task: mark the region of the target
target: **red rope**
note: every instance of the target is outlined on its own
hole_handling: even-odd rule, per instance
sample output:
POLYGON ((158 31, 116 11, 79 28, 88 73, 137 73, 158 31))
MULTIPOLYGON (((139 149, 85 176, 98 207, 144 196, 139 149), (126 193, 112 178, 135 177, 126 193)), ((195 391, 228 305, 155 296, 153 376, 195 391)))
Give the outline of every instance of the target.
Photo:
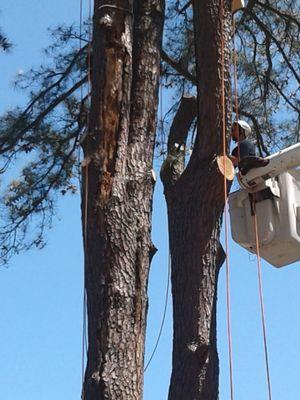
MULTIPOLYGON (((235 37, 236 25, 235 18, 233 15, 233 49, 234 79, 234 86, 235 106, 235 121, 237 122, 239 119, 239 115, 238 96, 238 85, 237 64, 237 58, 236 41, 235 37)), ((237 143, 238 147, 238 161, 240 161, 240 137, 238 133, 238 139, 237 143)))
POLYGON ((89 126, 89 121, 91 102, 91 72, 92 62, 91 58, 92 52, 92 32, 91 28, 92 20, 92 0, 89 0, 89 6, 88 16, 89 20, 88 25, 88 44, 89 42, 88 49, 88 124, 89 126))
POLYGON ((230 286, 230 273, 229 250, 229 228, 228 223, 227 188, 226 165, 227 152, 226 137, 226 115, 225 92, 225 60, 224 55, 225 51, 224 36, 224 0, 220 0, 220 5, 221 13, 220 17, 221 21, 221 97, 222 119, 223 163, 224 161, 224 202, 225 208, 224 213, 225 235, 226 268, 226 296, 227 318, 228 353, 229 359, 230 392, 230 396, 231 400, 234 400, 233 369, 232 345, 231 322, 231 309, 230 286))
POLYGON ((239 114, 238 97, 238 84, 237 65, 237 57, 236 42, 235 35, 236 25, 235 18, 233 15, 233 45, 234 55, 233 59, 234 63, 234 84, 235 102, 235 106, 236 122, 239 118, 239 114))
MULTIPOLYGON (((228 219, 227 196, 226 162, 226 123, 225 100, 225 93, 224 52, 225 48, 224 41, 224 0, 221 0, 220 4, 221 10, 221 62, 222 66, 221 83, 222 122, 223 147, 224 167, 224 190, 225 212, 225 217, 224 221, 225 225, 226 266, 226 287, 227 309, 227 324, 228 338, 229 358, 230 380, 230 386, 231 400, 233 400, 234 392, 233 384, 232 357, 231 315, 230 290, 230 269, 228 251, 228 219)), ((265 359, 268 392, 269 400, 272 400, 272 395, 269 362, 267 340, 267 334, 262 282, 261 265, 259 242, 258 228, 256 211, 254 202, 253 201, 254 219, 254 225, 256 248, 259 291, 259 297, 261 312, 262 327, 263 335, 265 359)), ((239 118, 238 99, 237 56, 235 34, 236 24, 233 16, 233 32, 234 62, 234 85, 236 122, 239 118)), ((240 162, 240 139, 238 134, 238 158, 240 162)))
MULTIPOLYGON (((252 200, 252 207, 254 214, 254 229, 256 246, 257 262, 258 281, 259 291, 259 298, 261 313, 262 329, 263 333, 264 349, 265 357, 266 373, 268 389, 268 394, 269 400, 272 400, 272 395, 270 373, 268 352, 266 323, 262 281, 261 266, 261 262, 259 242, 258 227, 256 211, 255 202, 255 197, 252 200)), ((237 55, 235 34, 236 28, 235 17, 233 17, 233 41, 234 63, 234 84, 235 106, 235 112, 236 116, 235 119, 237 122, 239 118, 238 95, 238 85, 237 62, 237 55)), ((238 134, 238 159, 240 162, 240 138, 238 134)))

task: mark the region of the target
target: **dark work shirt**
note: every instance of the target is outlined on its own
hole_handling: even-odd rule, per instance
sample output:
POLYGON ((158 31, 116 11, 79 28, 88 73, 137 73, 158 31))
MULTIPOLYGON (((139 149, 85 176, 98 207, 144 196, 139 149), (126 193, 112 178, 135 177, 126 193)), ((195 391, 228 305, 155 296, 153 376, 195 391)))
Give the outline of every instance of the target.
MULTIPOLYGON (((248 139, 244 139, 239 143, 240 151, 240 159, 242 159, 246 157, 255 157, 256 155, 255 146, 252 141, 251 141, 248 139)), ((233 149, 232 154, 233 156, 238 157, 238 146, 233 149)))

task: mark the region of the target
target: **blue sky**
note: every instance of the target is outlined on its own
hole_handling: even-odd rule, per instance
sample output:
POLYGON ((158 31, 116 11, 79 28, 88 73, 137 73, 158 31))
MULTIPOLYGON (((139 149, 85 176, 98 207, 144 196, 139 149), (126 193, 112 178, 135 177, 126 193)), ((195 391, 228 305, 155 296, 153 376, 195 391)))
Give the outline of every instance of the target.
MULTIPOLYGON (((11 400, 69 400, 80 399, 81 381, 82 295, 82 250, 79 199, 76 195, 61 200, 58 205, 58 217, 48 236, 48 246, 43 250, 20 255, 13 260, 8 267, 0 269, 0 385, 3 398, 11 400)), ((267 400, 263 347, 259 309, 256 265, 255 258, 230 241, 234 376, 236 400, 267 400)), ((300 350, 298 344, 300 324, 300 262, 278 270, 263 262, 263 278, 266 309, 273 394, 274 399, 294 400, 300 396, 298 386, 300 350)), ((10 82, 19 70, 26 70, 34 64, 39 64, 43 57, 41 49, 48 44, 47 27, 62 23, 77 22, 79 17, 79 2, 69 1, 16 1, 1 6, 0 21, 4 31, 15 45, 10 55, 0 55, 1 69, 0 83, 1 111, 18 104, 26 104, 23 96, 15 90, 10 82)), ((159 249, 151 268, 149 292, 150 302, 147 339, 147 358, 151 352, 159 330, 163 308, 167 275, 168 256, 165 203, 163 198, 161 185, 158 181, 155 196, 153 228, 153 241, 159 249)), ((171 318, 171 302, 169 297, 168 315, 157 353, 145 376, 145 400, 163 400, 167 398, 171 360, 172 323, 171 318)), ((220 400, 227 400, 229 396, 225 298, 225 268, 223 267, 220 275, 218 303, 218 343, 221 367, 220 386, 220 400)))

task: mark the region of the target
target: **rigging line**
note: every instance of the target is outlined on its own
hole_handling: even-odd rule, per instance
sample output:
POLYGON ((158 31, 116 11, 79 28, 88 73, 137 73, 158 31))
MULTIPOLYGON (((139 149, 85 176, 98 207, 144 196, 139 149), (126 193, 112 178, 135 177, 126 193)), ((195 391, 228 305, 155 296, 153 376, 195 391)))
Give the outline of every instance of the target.
POLYGON ((162 78, 161 76, 160 89, 160 121, 161 139, 161 151, 163 159, 164 162, 166 157, 166 155, 165 157, 167 151, 165 147, 166 143, 166 138, 164 129, 163 110, 163 91, 162 78))
MULTIPOLYGON (((87 347, 88 349, 87 342, 87 302, 86 285, 85 287, 86 282, 85 278, 86 270, 85 265, 86 267, 86 261, 84 263, 84 282, 83 305, 83 367, 83 374, 82 376, 84 384, 84 374, 85 360, 85 356, 87 353, 87 347)), ((87 238, 88 230, 87 231, 88 211, 88 164, 85 168, 86 172, 85 174, 84 187, 85 187, 84 191, 85 195, 84 202, 84 243, 85 257, 85 261, 88 256, 87 238)))
MULTIPOLYGON (((88 199, 89 201, 88 194, 89 183, 88 180, 88 161, 85 166, 85 179, 83 180, 82 191, 82 195, 84 192, 84 213, 83 217, 84 221, 83 223, 84 237, 84 251, 85 255, 84 268, 84 274, 83 279, 84 283, 83 294, 83 328, 82 351, 82 399, 84 399, 84 378, 85 360, 85 356, 87 353, 88 346, 87 341, 87 304, 86 281, 85 277, 86 273, 86 264, 88 257, 88 199)), ((88 0, 88 52, 87 56, 88 72, 88 92, 87 97, 88 99, 86 129, 88 131, 90 123, 90 108, 91 102, 90 98, 91 94, 91 25, 92 5, 91 0, 88 0)), ((80 29, 82 34, 82 28, 83 0, 80 0, 80 29)), ((89 141, 87 139, 87 147, 89 141)), ((88 146, 86 152, 88 154, 88 146)))
POLYGON ((158 347, 161 337, 163 329, 165 323, 167 308, 168 304, 169 290, 170 285, 171 267, 171 255, 169 250, 168 263, 168 272, 166 290, 164 306, 163 315, 158 335, 156 342, 150 357, 144 369, 144 373, 146 372, 153 359, 158 347))
POLYGON ((91 104, 91 80, 92 54, 92 32, 91 28, 92 18, 92 0, 87 0, 89 1, 89 5, 88 20, 89 20, 88 25, 88 44, 89 42, 88 49, 88 58, 87 56, 88 62, 88 115, 87 122, 89 127, 90 110, 91 104))
MULTIPOLYGON (((91 91, 92 87, 91 82, 91 77, 92 59, 91 61, 92 53, 92 32, 91 28, 92 20, 92 0, 89 0, 88 5, 88 16, 89 20, 88 27, 88 40, 89 44, 88 49, 88 95, 87 93, 88 98, 87 121, 87 130, 90 126, 90 119, 91 97, 91 91)), ((88 224, 88 216, 89 186, 89 174, 88 176, 89 168, 89 163, 87 163, 86 166, 85 194, 85 243, 86 249, 88 244, 88 232, 87 228, 88 224)), ((87 294, 85 289, 85 315, 87 319, 87 294)), ((89 153, 88 150, 89 140, 87 140, 87 153, 89 153)), ((87 336, 86 339, 86 352, 88 347, 87 342, 87 336)))
MULTIPOLYGON (((82 34, 83 14, 83 0, 80 0, 80 6, 79 27, 79 51, 81 55, 82 49, 82 34)), ((78 139, 77 138, 78 147, 77 162, 77 166, 78 170, 77 171, 79 183, 80 190, 82 190, 82 180, 80 163, 81 155, 81 147, 78 139)), ((80 106, 79 111, 78 118, 80 118, 80 113, 82 105, 83 97, 83 87, 81 84, 80 89, 80 106)), ((80 79, 82 82, 83 78, 82 65, 80 65, 80 79)))
MULTIPOLYGON (((254 212, 254 227, 256 247, 257 261, 258 282, 259 290, 259 298, 261 313, 261 317, 263 336, 265 359, 266 373, 268 389, 268 394, 269 400, 272 400, 272 395, 270 373, 268 352, 266 323, 264 302, 262 281, 260 252, 259 243, 258 227, 256 210, 255 201, 255 197, 252 197, 252 208, 254 212)), ((236 26, 235 18, 233 15, 233 31, 234 71, 234 82, 235 104, 235 121, 238 121, 239 117, 238 98, 238 87, 237 64, 236 35, 235 36, 236 26)), ((238 133, 238 159, 240 162, 240 138, 238 133)))
MULTIPOLYGON (((238 84, 237 63, 237 59, 236 38, 236 22, 234 14, 233 17, 232 23, 233 31, 233 54, 234 74, 234 87, 235 107, 235 121, 239 121, 239 115, 238 94, 238 84)), ((238 162, 240 162, 240 137, 238 132, 238 139, 237 143, 238 153, 238 162)))
MULTIPOLYGON (((85 293, 85 280, 83 275, 83 297, 82 314, 83 320, 82 318, 83 323, 82 330, 82 361, 81 359, 82 365, 82 372, 81 370, 82 378, 82 389, 83 387, 84 381, 85 359, 85 355, 86 349, 85 345, 86 325, 86 316, 85 293)), ((80 0, 80 15, 79 20, 80 18, 79 28, 80 32, 79 33, 79 41, 80 53, 82 49, 82 35, 83 13, 83 0, 80 0)), ((80 161, 81 155, 80 146, 79 144, 78 151, 78 167, 79 171, 78 172, 80 189, 82 194, 83 187, 82 178, 80 168, 80 161)), ((83 100, 83 88, 81 85, 80 90, 80 108, 83 100)), ((80 65, 80 75, 82 78, 82 65, 80 65)), ((84 276, 84 270, 83 273, 84 276)))
POLYGON ((255 193, 252 199, 252 204, 254 212, 254 228, 256 245, 257 263, 258 280, 259 290, 259 297, 261 313, 261 317, 263 336, 264 347, 265 359, 266 373, 268 389, 268 394, 269 400, 272 400, 272 393, 270 373, 269 362, 268 350, 267 341, 267 334, 266 323, 265 310, 263 294, 262 278, 261 267, 261 262, 260 251, 259 240, 258 227, 256 210, 255 197, 255 193))
POLYGON ((226 142, 226 115, 225 92, 225 57, 224 28, 224 20, 225 16, 224 11, 224 0, 220 0, 220 5, 221 35, 221 97, 222 119, 222 128, 223 150, 224 174, 224 213, 225 235, 226 268, 226 297, 227 319, 228 352, 229 360, 230 395, 231 400, 234 400, 233 370, 232 344, 231 323, 231 308, 230 285, 230 273, 229 250, 229 234, 228 215, 227 192, 226 162, 227 155, 226 142))
MULTIPOLYGON (((82 49, 82 35, 83 15, 83 0, 80 0, 79 25, 79 51, 81 55, 82 49)), ((82 188, 82 181, 80 164, 81 154, 81 147, 78 140, 78 161, 77 159, 78 165, 78 172, 79 184, 81 190, 82 188)), ((80 105, 78 118, 80 118, 80 113, 82 105, 83 97, 83 85, 81 85, 80 88, 80 105)), ((82 66, 80 63, 80 80, 83 81, 83 75, 82 66)))
POLYGON ((191 140, 191 150, 193 150, 195 143, 195 139, 197 127, 197 118, 196 118, 192 133, 191 140))
MULTIPOLYGON (((144 369, 144 373, 146 372, 152 361, 155 355, 162 335, 163 329, 165 322, 168 303, 169 291, 170 284, 171 266, 171 256, 169 248, 168 263, 168 271, 166 289, 164 305, 163 314, 158 335, 153 349, 151 353, 150 357, 144 369)), ((164 128, 163 109, 163 89, 162 78, 161 76, 160 89, 160 117, 161 139, 161 149, 163 160, 164 162, 167 151, 165 148, 166 142, 166 137, 164 128)))
MULTIPOLYGON (((87 129, 89 129, 90 123, 90 118, 91 96, 91 66, 92 44, 92 33, 91 29, 92 13, 92 0, 88 0, 88 16, 89 20, 88 27, 88 40, 89 44, 88 49, 88 98, 87 121, 87 129)), ((85 221, 84 225, 85 233, 85 245, 87 257, 88 259, 88 212, 89 190, 89 163, 87 162, 85 170, 86 170, 85 189, 85 221)), ((87 325, 87 294, 85 289, 85 324, 87 325)), ((85 331, 85 336, 86 344, 85 342, 86 352, 88 347, 87 342, 86 330, 87 326, 86 326, 85 331)), ((88 146, 89 140, 87 140, 87 154, 88 152, 88 146)))
POLYGON ((237 64, 237 55, 236 40, 236 36, 235 32, 236 28, 236 23, 235 16, 233 16, 233 51, 234 71, 234 84, 235 104, 235 116, 236 122, 239 118, 239 114, 238 95, 238 83, 237 64))
MULTIPOLYGON (((80 54, 82 50, 82 34, 83 16, 83 0, 80 0, 80 16, 79 33, 79 44, 80 54)), ((83 96, 83 88, 81 85, 80 90, 80 98, 82 102, 83 96)), ((83 76, 82 65, 80 65, 80 75, 82 81, 83 76)))

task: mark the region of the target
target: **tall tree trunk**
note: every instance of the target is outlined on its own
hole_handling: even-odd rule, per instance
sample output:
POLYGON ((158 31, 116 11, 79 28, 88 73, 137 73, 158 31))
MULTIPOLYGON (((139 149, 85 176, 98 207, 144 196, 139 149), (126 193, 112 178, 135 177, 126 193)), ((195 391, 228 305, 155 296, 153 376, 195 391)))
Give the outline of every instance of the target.
MULTIPOLYGON (((221 59, 221 17, 220 0, 193 0, 198 90, 198 100, 183 98, 178 113, 184 113, 181 118, 176 118, 170 132, 168 147, 170 163, 165 164, 161 174, 164 185, 168 210, 170 245, 172 261, 172 285, 174 318, 173 367, 168 400, 218 400, 218 379, 219 367, 216 343, 216 313, 217 283, 219 270, 224 260, 224 252, 219 242, 222 214, 224 206, 224 191, 223 178, 216 164, 216 156, 222 154, 221 59), (184 171, 184 153, 179 152, 176 143, 185 144, 188 129, 196 114, 190 105, 183 105, 194 101, 198 117, 198 130, 194 148, 190 161, 184 171), (190 122, 183 125, 178 122, 183 118, 190 122)), ((231 118, 231 102, 229 73, 231 26, 231 0, 224 0, 225 5, 224 16, 226 117, 228 137, 231 118)))
POLYGON ((155 136, 162 34, 164 10, 164 0, 118 0, 104 1, 96 0, 94 12, 92 79, 92 96, 88 136, 83 144, 85 158, 83 174, 85 179, 82 206, 82 212, 85 248, 85 284, 87 296, 88 322, 88 355, 83 392, 84 400, 142 399, 144 349, 147 303, 147 285, 150 261, 153 248, 150 235, 151 227, 152 198, 154 182, 151 174, 155 136))

